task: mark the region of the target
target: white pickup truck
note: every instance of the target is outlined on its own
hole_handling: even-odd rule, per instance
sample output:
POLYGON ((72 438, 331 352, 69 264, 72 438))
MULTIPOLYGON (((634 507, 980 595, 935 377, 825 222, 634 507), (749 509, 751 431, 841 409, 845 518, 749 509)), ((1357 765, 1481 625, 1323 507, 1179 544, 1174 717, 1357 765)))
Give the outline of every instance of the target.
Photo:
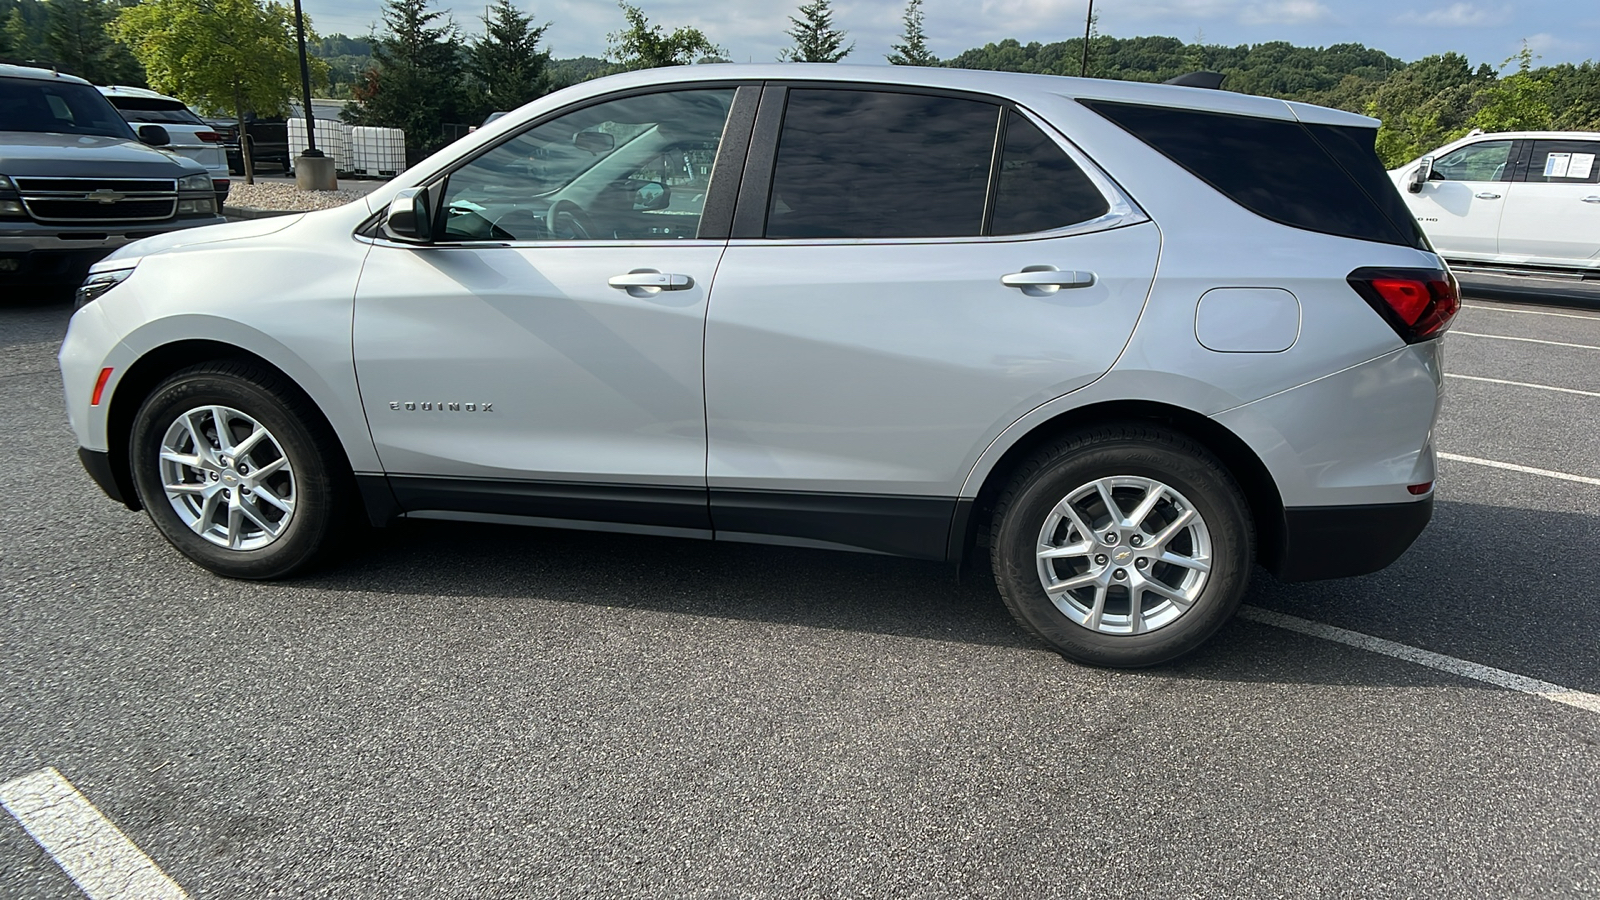
POLYGON ((1540 273, 1562 273, 1600 280, 1600 132, 1508 132, 1471 134, 1390 172, 1412 212, 1441 256, 1463 267, 1540 273))

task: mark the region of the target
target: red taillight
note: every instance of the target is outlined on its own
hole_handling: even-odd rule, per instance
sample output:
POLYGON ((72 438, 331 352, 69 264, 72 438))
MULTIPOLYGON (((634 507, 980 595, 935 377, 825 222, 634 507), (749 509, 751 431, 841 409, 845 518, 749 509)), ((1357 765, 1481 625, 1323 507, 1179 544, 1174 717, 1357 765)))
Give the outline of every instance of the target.
POLYGON ((201 131, 194 134, 198 139, 206 143, 221 143, 223 139, 219 133, 212 131, 201 131))
POLYGON ((1461 307, 1459 287, 1453 275, 1442 269, 1370 269, 1357 269, 1348 276, 1348 283, 1409 343, 1416 343, 1443 334, 1461 307))
POLYGON ((230 183, 228 179, 213 179, 213 188, 215 193, 225 194, 229 191, 230 183))
POLYGON ((112 367, 106 367, 101 370, 98 377, 92 394, 91 405, 96 406, 100 405, 104 389, 113 371, 112 367))

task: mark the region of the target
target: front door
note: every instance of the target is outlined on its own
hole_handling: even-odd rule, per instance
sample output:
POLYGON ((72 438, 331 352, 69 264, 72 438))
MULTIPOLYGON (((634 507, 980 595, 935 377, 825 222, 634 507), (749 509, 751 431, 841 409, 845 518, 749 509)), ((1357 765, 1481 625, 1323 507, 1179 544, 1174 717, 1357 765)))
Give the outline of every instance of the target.
POLYGON ((769 190, 742 191, 734 236, 719 271, 707 325, 708 482, 717 537, 752 539, 775 535, 941 559, 961 485, 984 446, 1002 429, 1037 405, 1087 384, 1108 370, 1131 334, 1155 273, 1160 234, 1105 181, 1078 164, 1063 144, 1021 112, 978 100, 929 94, 795 87, 775 103, 769 86, 760 111, 784 110, 769 190))
POLYGON ((601 102, 532 127, 465 163, 429 188, 439 200, 441 240, 421 247, 377 240, 365 266, 355 303, 354 353, 363 402, 380 459, 401 504, 410 514, 446 511, 706 529, 702 345, 706 300, 725 240, 700 238, 699 225, 734 88, 663 92, 601 102))
POLYGON ((1600 255, 1600 141, 1568 140, 1532 140, 1531 157, 1515 183, 1509 185, 1505 212, 1500 226, 1499 243, 1501 255, 1560 263, 1583 262, 1600 255))
POLYGON ((1483 257, 1499 253, 1497 239, 1511 173, 1509 159, 1513 141, 1495 140, 1475 143, 1459 148, 1436 159, 1430 181, 1423 183, 1418 193, 1404 194, 1413 213, 1437 251, 1445 257, 1461 254, 1483 257))

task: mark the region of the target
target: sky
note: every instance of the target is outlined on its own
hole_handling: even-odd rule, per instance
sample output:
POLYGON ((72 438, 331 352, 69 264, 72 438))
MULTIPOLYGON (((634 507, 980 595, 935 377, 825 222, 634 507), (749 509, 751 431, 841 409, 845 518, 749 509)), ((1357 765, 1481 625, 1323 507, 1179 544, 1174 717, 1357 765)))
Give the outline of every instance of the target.
MULTIPOLYGON (((1544 64, 1600 59, 1600 0, 1094 0, 1100 33, 1120 37, 1160 35, 1227 45, 1281 40, 1310 47, 1357 41, 1408 61, 1452 50, 1466 54, 1472 62, 1499 66, 1526 42, 1544 64)), ((924 0, 925 29, 931 50, 941 58, 1006 38, 1047 43, 1082 35, 1087 0, 924 0)), ((790 42, 784 33, 801 0, 635 0, 654 24, 698 26, 735 61, 772 62, 790 42)), ((537 23, 550 22, 545 44, 557 58, 604 55, 607 34, 620 28, 623 18, 614 0, 515 0, 537 23)), ((846 30, 856 46, 847 63, 882 63, 901 33, 904 0, 834 0, 835 26, 846 30)), ((302 0, 319 34, 366 35, 380 18, 381 0, 302 0)), ((466 33, 481 31, 481 9, 475 4, 450 6, 450 0, 434 0, 436 8, 447 9, 466 33)))

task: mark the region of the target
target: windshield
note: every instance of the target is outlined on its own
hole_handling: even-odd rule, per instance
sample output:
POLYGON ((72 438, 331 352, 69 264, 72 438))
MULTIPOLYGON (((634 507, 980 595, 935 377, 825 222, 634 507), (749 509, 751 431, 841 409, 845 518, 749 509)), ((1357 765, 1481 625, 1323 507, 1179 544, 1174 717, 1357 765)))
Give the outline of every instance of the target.
POLYGON ((203 121, 179 101, 136 97, 109 97, 110 101, 122 114, 124 118, 131 122, 168 124, 205 125, 203 121))
POLYGON ((18 78, 0 78, 0 131, 23 132, 45 132, 84 135, 98 135, 132 140, 136 137, 127 123, 96 89, 88 85, 73 82, 18 78))

